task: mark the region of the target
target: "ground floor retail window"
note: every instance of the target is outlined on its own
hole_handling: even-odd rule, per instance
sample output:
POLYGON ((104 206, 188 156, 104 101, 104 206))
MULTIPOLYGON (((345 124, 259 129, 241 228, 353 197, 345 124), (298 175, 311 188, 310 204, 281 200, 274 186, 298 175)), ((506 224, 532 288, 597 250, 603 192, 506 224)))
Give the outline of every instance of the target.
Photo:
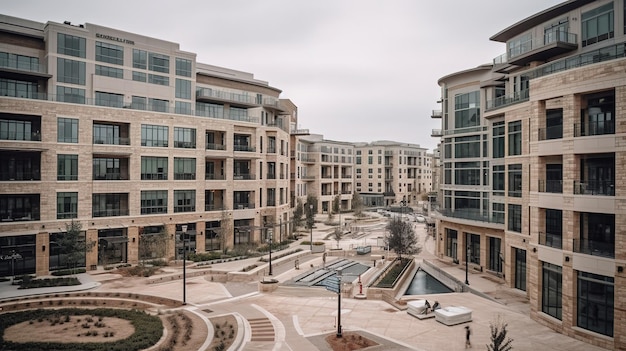
POLYGON ((614 317, 614 278, 585 272, 578 272, 577 326, 594 332, 613 337, 613 333, 614 325, 613 321, 614 317))
POLYGON ((466 233, 467 237, 466 237, 468 244, 468 250, 469 262, 480 265, 480 235, 476 234, 466 233))
POLYGON ((501 243, 501 239, 494 237, 489 237, 489 256, 488 269, 495 272, 500 273, 502 272, 502 266, 501 243))
POLYGON ((526 250, 515 248, 515 288, 524 291, 527 289, 526 284, 526 250))
POLYGON ((35 273, 35 263, 36 259, 35 252, 35 235, 22 235, 18 236, 14 236, 0 237, 0 276, 5 277, 17 275, 30 274, 35 273))
POLYGON ((457 255, 457 248, 458 242, 457 235, 457 231, 452 229, 447 228, 445 229, 446 233, 446 255, 454 260, 458 260, 457 255))
POLYGON ((542 312, 543 312, 562 321, 562 267, 544 262, 542 266, 542 312))

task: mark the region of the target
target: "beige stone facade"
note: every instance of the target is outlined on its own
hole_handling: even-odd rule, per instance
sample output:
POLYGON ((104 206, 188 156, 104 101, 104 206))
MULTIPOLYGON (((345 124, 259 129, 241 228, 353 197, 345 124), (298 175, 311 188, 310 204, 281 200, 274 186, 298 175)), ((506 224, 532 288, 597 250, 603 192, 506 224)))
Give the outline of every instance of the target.
POLYGON ((624 138, 626 129, 622 121, 626 115, 626 56, 625 5, 623 1, 568 1, 512 25, 490 39, 507 44, 507 53, 494 59, 493 63, 442 77, 438 83, 442 88, 442 113, 432 115, 442 119, 441 168, 436 237, 439 258, 463 265, 469 256, 470 268, 485 270, 528 297, 533 319, 561 333, 609 349, 626 349, 626 339, 623 334, 626 303, 626 233, 623 178, 626 156, 624 138), (605 27, 592 27, 598 23, 611 23, 605 27))

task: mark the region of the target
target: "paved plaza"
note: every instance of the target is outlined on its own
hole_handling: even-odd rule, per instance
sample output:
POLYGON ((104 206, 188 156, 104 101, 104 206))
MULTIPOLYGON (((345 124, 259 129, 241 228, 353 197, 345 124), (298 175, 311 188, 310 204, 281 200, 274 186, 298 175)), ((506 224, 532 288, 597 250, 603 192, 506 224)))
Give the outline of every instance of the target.
MULTIPOLYGON (((448 327, 432 318, 420 320, 383 301, 341 297, 341 324, 344 332, 356 331, 381 344, 367 350, 463 350, 465 343, 465 324, 472 327, 472 343, 475 349, 486 349, 490 335, 490 323, 499 317, 508 324, 509 335, 515 350, 564 350, 571 351, 604 350, 557 333, 531 320, 529 316, 529 307, 524 294, 505 287, 490 274, 471 272, 469 276, 470 288, 475 292, 437 294, 418 296, 432 302, 436 300, 443 306, 465 306, 472 310, 472 322, 448 327)), ((325 335, 336 333, 338 303, 336 294, 319 287, 294 287, 281 284, 309 270, 318 268, 324 264, 323 255, 306 253, 300 257, 300 269, 296 270, 291 258, 287 257, 277 260, 271 277, 279 282, 279 286, 274 292, 260 293, 258 281, 218 283, 203 275, 193 276, 194 269, 187 268, 187 305, 183 307, 201 316, 207 323, 209 318, 225 314, 235 314, 241 326, 236 343, 231 350, 330 350, 323 339, 325 335), (269 331, 270 335, 259 334, 259 330, 269 331)), ((94 291, 128 292, 159 296, 182 300, 182 282, 179 278, 159 283, 146 284, 146 278, 124 278, 101 270, 80 275, 82 286, 31 290, 19 290, 7 283, 0 284, 0 300, 27 294, 90 289, 94 291)), ((466 280, 464 267, 443 263, 433 256, 433 242, 422 223, 414 223, 423 249, 417 260, 427 260, 460 281, 466 280)), ((346 252, 357 246, 375 244, 378 236, 384 235, 384 228, 377 226, 361 237, 339 241, 339 247, 346 252)), ((244 267, 259 262, 257 258, 216 264, 210 268, 226 271, 239 271, 244 267)), ((321 227, 314 232, 314 240, 324 240, 328 232, 321 227)), ((180 268, 168 266, 164 276, 180 274, 180 268)), ((350 259, 361 260, 366 263, 372 260, 369 256, 351 256, 350 259)), ((337 248, 337 242, 333 240, 326 243, 327 248, 337 248)), ((328 255, 327 263, 338 258, 328 255)))

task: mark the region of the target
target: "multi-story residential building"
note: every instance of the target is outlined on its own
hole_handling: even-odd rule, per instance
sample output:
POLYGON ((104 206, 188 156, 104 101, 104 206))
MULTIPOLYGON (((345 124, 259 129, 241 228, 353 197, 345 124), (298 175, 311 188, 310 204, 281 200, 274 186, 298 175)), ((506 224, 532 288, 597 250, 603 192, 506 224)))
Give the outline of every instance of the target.
POLYGON ((291 127, 297 125, 297 109, 292 102, 279 98, 281 91, 247 73, 197 62, 195 53, 182 51, 176 43, 91 24, 42 23, 1 15, 0 25, 0 256, 13 259, 0 260, 0 275, 31 273, 45 274, 65 264, 55 241, 71 221, 80 223, 88 241, 98 243, 97 248, 86 254, 85 267, 121 262, 136 263, 141 257, 139 249, 143 239, 154 233, 166 233, 166 257, 176 257, 184 249, 200 252, 230 248, 240 244, 264 242, 267 234, 277 241, 286 235, 289 218, 291 127), (184 230, 188 238, 184 243, 181 239, 184 230))
POLYGON ((442 113, 432 115, 442 119, 442 130, 433 131, 433 135, 441 137, 441 160, 443 165, 439 195, 439 211, 437 227, 437 249, 439 257, 455 262, 467 262, 469 269, 491 272, 528 297, 533 319, 569 336, 610 349, 626 349, 626 232, 626 185, 620 181, 626 158, 626 125, 620 122, 626 115, 626 4, 624 0, 570 0, 542 11, 514 24, 491 37, 494 41, 506 43, 506 53, 489 64, 445 76, 438 81, 442 91, 442 113))
POLYGON ((430 191, 431 187, 431 178, 430 159, 425 148, 421 148, 419 145, 388 141, 376 141, 369 143, 355 143, 356 192, 360 194, 366 206, 389 206, 393 205, 416 206, 422 195, 430 191))

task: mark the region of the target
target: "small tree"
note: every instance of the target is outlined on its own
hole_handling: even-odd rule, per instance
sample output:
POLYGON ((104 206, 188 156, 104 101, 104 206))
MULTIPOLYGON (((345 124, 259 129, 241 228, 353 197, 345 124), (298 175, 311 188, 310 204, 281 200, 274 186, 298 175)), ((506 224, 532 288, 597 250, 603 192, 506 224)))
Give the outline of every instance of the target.
POLYGON ((402 254, 418 254, 421 252, 421 248, 417 242, 417 238, 411 224, 396 217, 390 220, 385 229, 390 233, 384 240, 386 245, 392 250, 398 254, 399 258, 402 258, 402 254))
POLYGON ((352 212, 353 210, 355 216, 360 218, 363 214, 363 210, 364 206, 363 201, 360 195, 356 193, 354 193, 353 192, 351 204, 352 202, 352 212))
POLYGON ((310 229, 314 226, 315 220, 316 207, 317 199, 313 196, 308 194, 307 199, 307 203, 303 205, 306 207, 306 208, 304 212, 306 215, 306 225, 308 229, 310 229), (313 206, 312 210, 311 208, 311 203, 313 206))
POLYGON ((512 345, 513 339, 507 337, 507 330, 508 324, 501 320, 499 314, 494 322, 493 320, 490 324, 490 329, 491 337, 490 335, 491 344, 486 345, 489 351, 508 351, 512 350, 512 345))
POLYGON ((157 233, 140 233, 138 246, 140 262, 141 265, 145 264, 145 260, 155 257, 159 257, 160 258, 166 256, 166 245, 168 236, 167 231, 164 227, 161 232, 157 233))
POLYGON ((333 199, 332 208, 332 212, 335 213, 340 213, 341 210, 340 205, 341 202, 340 195, 336 195, 333 199))
POLYGON ((294 228, 298 227, 302 225, 302 220, 304 212, 303 205, 300 199, 297 199, 297 203, 293 213, 293 218, 292 216, 293 224, 294 228))
POLYGON ((218 230, 217 229, 218 234, 218 238, 223 253, 225 254, 227 251, 227 238, 229 234, 233 232, 232 223, 227 209, 225 208, 221 212, 220 226, 218 230))
POLYGON ((339 249, 339 243, 343 236, 342 230, 336 227, 333 233, 333 238, 336 240, 337 244, 337 249, 339 249))
POLYGON ((66 262, 73 275, 79 263, 84 261, 86 253, 91 251, 95 245, 94 241, 87 242, 85 234, 82 231, 82 227, 81 223, 72 221, 68 224, 66 224, 66 231, 61 236, 57 237, 56 242, 60 249, 61 253, 65 255, 66 262))

